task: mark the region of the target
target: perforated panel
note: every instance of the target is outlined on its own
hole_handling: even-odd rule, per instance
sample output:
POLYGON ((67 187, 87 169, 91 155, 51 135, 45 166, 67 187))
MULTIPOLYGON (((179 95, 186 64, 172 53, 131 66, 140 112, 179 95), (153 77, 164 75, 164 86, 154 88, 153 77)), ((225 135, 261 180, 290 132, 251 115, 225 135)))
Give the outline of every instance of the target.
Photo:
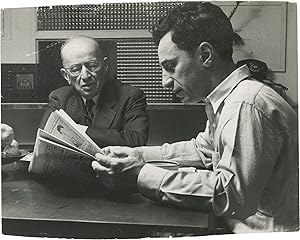
MULTIPOLYGON (((43 7, 39 7, 37 11, 37 21, 38 31, 61 30, 113 30, 148 29, 150 32, 160 16, 164 15, 170 9, 182 4, 182 2, 146 2, 144 3, 112 3, 62 6, 43 7)), ((163 89, 161 82, 161 69, 158 63, 157 48, 148 36, 143 39, 123 39, 119 38, 114 40, 117 46, 116 61, 117 77, 121 82, 130 84, 139 88, 145 92, 148 103, 169 103, 177 101, 172 96, 171 90, 163 89)), ((115 66, 115 63, 110 62, 115 66)))
POLYGON ((170 9, 183 3, 177 2, 152 2, 146 3, 114 3, 78 5, 43 7, 39 7, 37 11, 37 23, 38 30, 109 30, 132 29, 152 29, 152 27, 159 17, 165 14, 170 9))
POLYGON ((161 74, 161 69, 158 63, 157 48, 154 43, 150 40, 121 40, 117 42, 117 78, 123 82, 123 83, 127 83, 140 88, 146 95, 148 103, 168 103, 172 102, 172 95, 171 90, 163 88, 161 82, 162 77, 161 74))

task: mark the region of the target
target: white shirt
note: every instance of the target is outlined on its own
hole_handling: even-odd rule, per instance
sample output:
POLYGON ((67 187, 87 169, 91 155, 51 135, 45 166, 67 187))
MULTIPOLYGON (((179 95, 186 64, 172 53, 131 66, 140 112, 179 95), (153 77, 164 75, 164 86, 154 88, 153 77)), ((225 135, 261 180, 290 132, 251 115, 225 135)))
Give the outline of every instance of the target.
POLYGON ((184 207, 206 210, 211 207, 216 215, 223 216, 227 224, 233 232, 284 231, 295 231, 299 226, 298 193, 298 144, 297 115, 287 102, 272 89, 262 83, 251 78, 248 68, 244 65, 233 72, 210 93, 207 99, 211 102, 215 116, 214 131, 213 135, 208 121, 205 131, 198 134, 197 139, 170 144, 165 144, 159 147, 142 147, 145 160, 154 160, 164 159, 187 163, 197 163, 204 168, 195 172, 170 171, 147 164, 143 167, 138 177, 138 189, 146 197, 184 207))

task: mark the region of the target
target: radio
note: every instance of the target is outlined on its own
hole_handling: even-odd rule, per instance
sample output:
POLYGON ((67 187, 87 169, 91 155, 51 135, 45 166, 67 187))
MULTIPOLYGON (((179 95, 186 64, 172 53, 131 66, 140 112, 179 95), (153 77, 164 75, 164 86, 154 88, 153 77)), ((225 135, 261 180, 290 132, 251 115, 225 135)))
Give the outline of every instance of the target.
POLYGON ((12 103, 21 102, 37 102, 37 98, 38 96, 37 92, 36 71, 36 64, 1 64, 1 90, 2 102, 8 102, 12 103))

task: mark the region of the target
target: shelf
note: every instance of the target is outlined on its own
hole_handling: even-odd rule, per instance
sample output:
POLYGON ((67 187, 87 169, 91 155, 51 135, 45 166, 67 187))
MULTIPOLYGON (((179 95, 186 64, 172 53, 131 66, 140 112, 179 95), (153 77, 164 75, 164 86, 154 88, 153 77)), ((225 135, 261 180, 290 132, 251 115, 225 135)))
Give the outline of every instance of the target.
POLYGON ((173 103, 149 103, 147 109, 148 110, 198 110, 202 108, 205 104, 203 103, 195 104, 191 104, 173 103))
MULTIPOLYGON (((199 104, 192 104, 172 103, 149 103, 147 109, 151 111, 154 110, 198 110, 200 109, 205 105, 201 103, 199 104)), ((46 107, 47 103, 1 103, 1 109, 4 110, 25 110, 29 109, 38 110, 44 110, 46 107)))
POLYGON ((96 38, 103 39, 123 39, 134 38, 132 39, 141 38, 150 38, 152 37, 151 33, 147 30, 75 30, 58 30, 54 31, 37 31, 35 34, 35 39, 43 39, 47 40, 52 39, 58 40, 56 39, 67 39, 75 35, 86 35, 98 39, 96 38))
POLYGON ((44 110, 47 104, 48 103, 1 103, 1 110, 25 110, 29 109, 38 110, 44 110))

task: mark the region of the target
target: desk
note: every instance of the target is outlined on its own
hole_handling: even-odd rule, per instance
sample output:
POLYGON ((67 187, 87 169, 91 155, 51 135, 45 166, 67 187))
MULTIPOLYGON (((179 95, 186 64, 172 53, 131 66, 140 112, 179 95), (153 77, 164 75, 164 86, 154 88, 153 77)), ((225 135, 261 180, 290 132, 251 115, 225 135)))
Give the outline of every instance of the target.
POLYGON ((2 166, 2 230, 4 234, 14 235, 29 236, 87 238, 134 238, 151 237, 173 235, 171 236, 202 235, 206 235, 211 233, 210 219, 209 214, 191 210, 181 209, 156 203, 137 194, 120 197, 97 191, 92 191, 82 186, 77 185, 72 189, 68 191, 59 184, 50 184, 44 180, 38 179, 26 172, 25 167, 20 167, 20 162, 2 166))

